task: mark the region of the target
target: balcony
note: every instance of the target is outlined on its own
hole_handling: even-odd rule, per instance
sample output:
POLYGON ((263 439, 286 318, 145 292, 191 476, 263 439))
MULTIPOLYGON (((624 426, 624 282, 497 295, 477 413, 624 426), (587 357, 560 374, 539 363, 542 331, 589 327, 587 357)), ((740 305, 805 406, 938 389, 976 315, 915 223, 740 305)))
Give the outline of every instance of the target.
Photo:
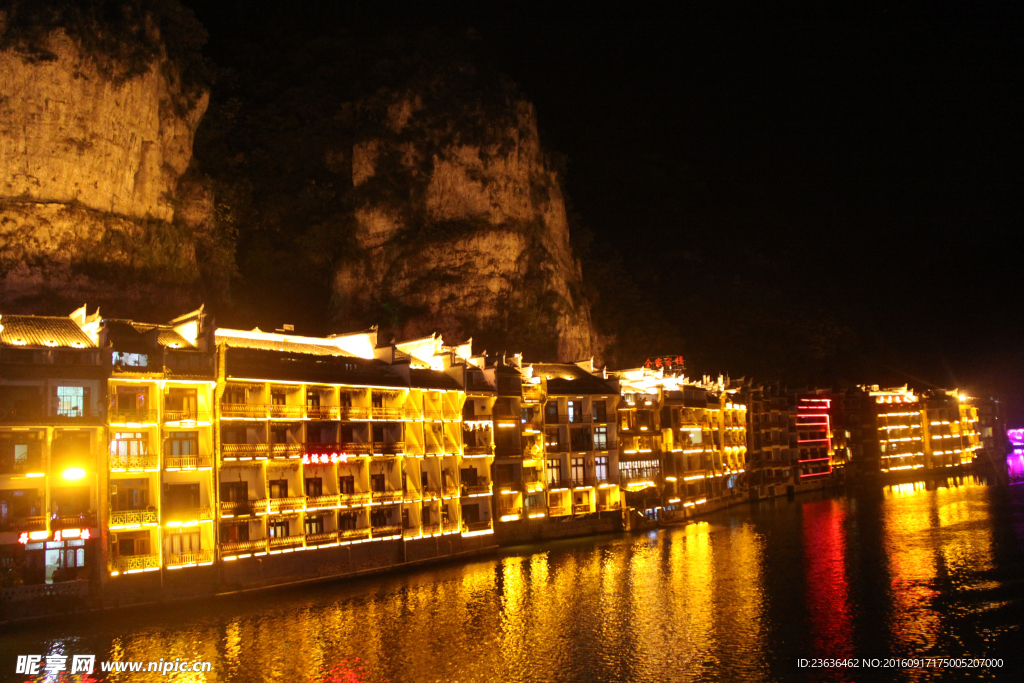
POLYGON ((269 538, 269 547, 273 549, 300 546, 304 544, 305 537, 302 535, 290 535, 292 536, 276 537, 269 538))
POLYGON ((464 532, 471 532, 488 530, 492 528, 490 520, 482 520, 484 521, 465 522, 462 527, 464 532))
POLYGON ((568 415, 564 414, 560 414, 556 415, 545 414, 544 419, 544 424, 549 424, 553 425, 558 424, 568 424, 568 415))
POLYGON ((371 491, 371 497, 374 502, 380 502, 401 501, 404 493, 400 490, 389 489, 381 491, 371 491))
POLYGON ((157 511, 153 509, 147 510, 123 510, 121 511, 111 510, 109 514, 109 526, 131 526, 154 525, 158 523, 158 515, 157 511))
POLYGON ((621 502, 617 501, 610 503, 599 503, 597 507, 599 511, 621 510, 621 502))
POLYGON ((330 532, 324 532, 306 535, 306 542, 308 545, 313 544, 329 543, 337 541, 337 532, 334 531, 330 532))
POLYGON ((268 407, 263 404, 251 404, 221 403, 221 417, 228 418, 266 418, 268 407))
POLYGON ((212 458, 209 456, 168 456, 164 458, 164 470, 183 470, 207 468, 212 468, 212 458))
POLYGON ((236 516, 240 516, 251 515, 255 513, 254 508, 255 500, 247 500, 245 501, 221 501, 220 506, 221 514, 228 514, 236 516))
POLYGON ((303 444, 291 443, 284 444, 270 444, 270 457, 274 459, 296 459, 301 458, 305 450, 303 444))
POLYGON ((301 419, 305 414, 305 406, 299 405, 272 404, 268 407, 270 418, 287 419, 301 419))
POLYGON ((569 506, 548 506, 548 517, 564 516, 568 516, 571 512, 569 506))
POLYGON ((591 508, 589 504, 573 504, 573 514, 586 514, 592 512, 591 508))
POLYGON ((221 550, 222 554, 239 553, 258 551, 264 551, 267 546, 267 539, 257 539, 253 540, 227 542, 221 543, 221 550))
POLYGON ((329 494, 327 495, 313 496, 307 497, 306 505, 307 509, 318 508, 331 508, 340 506, 338 494, 329 494))
POLYGON ((191 410, 164 410, 163 421, 167 423, 188 421, 201 422, 205 422, 210 420, 209 412, 193 409, 191 410))
POLYGON ((432 535, 437 534, 441 532, 441 524, 424 524, 420 528, 422 535, 432 535))
POLYGON ((10 531, 18 533, 22 532, 43 531, 47 530, 46 520, 46 516, 15 516, 8 518, 0 524, 0 530, 5 531, 10 531))
MULTIPOLYGON (((51 517, 50 524, 51 529, 55 530, 62 529, 80 529, 98 526, 96 516, 92 511, 75 515, 61 515, 51 517)), ((45 528, 44 524, 41 528, 45 528)))
POLYGON ((122 573, 143 571, 149 569, 155 569, 159 568, 159 558, 156 554, 144 555, 122 556, 116 558, 112 558, 109 565, 111 570, 122 573))
POLYGON ((223 457, 232 459, 243 457, 251 458, 256 457, 267 457, 269 453, 269 444, 228 444, 226 443, 221 446, 223 457))
POLYGON ((369 443, 347 442, 343 442, 338 444, 341 451, 346 454, 359 455, 369 455, 373 449, 373 445, 369 443))
POLYGON ((441 496, 441 487, 437 486, 429 486, 422 490, 422 496, 425 498, 437 498, 441 496))
POLYGON ((130 455, 110 454, 109 459, 109 470, 114 471, 145 470, 149 469, 156 470, 159 466, 159 456, 155 453, 148 453, 137 455, 130 455))
POLYGON ((390 536, 401 535, 403 531, 402 525, 398 524, 394 524, 390 525, 373 526, 371 532, 373 537, 386 537, 390 536))
POLYGON ((429 409, 424 411, 423 416, 424 421, 441 421, 444 419, 442 411, 433 409, 429 409))
POLYGON ((357 529, 350 529, 340 530, 336 533, 339 541, 349 541, 367 538, 370 533, 370 528, 359 528, 357 529))
POLYGON ((492 447, 488 445, 483 446, 464 446, 464 456, 486 456, 492 454, 492 447))
POLYGON ((338 420, 340 417, 339 407, 333 406, 318 406, 306 405, 306 413, 307 417, 312 420, 338 420))
POLYGON ((463 484, 462 489, 462 495, 487 494, 491 493, 491 486, 490 482, 480 479, 478 479, 474 484, 463 484))
POLYGON ((370 410, 363 407, 343 406, 338 409, 339 419, 354 420, 364 420, 369 418, 370 414, 370 410))
POLYGON ((358 492, 354 493, 343 493, 339 494, 339 505, 347 505, 364 504, 369 502, 371 498, 371 494, 368 492, 358 492))
POLYGON ((292 496, 294 497, 273 498, 263 499, 254 501, 253 508, 257 514, 271 514, 281 512, 295 511, 304 509, 307 500, 305 496, 292 496))
POLYGON ((31 472, 43 472, 42 458, 38 456, 22 460, 16 461, 9 457, 0 462, 0 474, 23 474, 31 472))
POLYGON ((572 488, 590 488, 596 486, 596 479, 592 476, 586 476, 582 478, 572 478, 571 483, 572 488))
POLYGON ((526 492, 529 493, 539 492, 544 490, 544 485, 542 481, 532 481, 530 482, 526 482, 524 487, 526 492))
POLYGON ((213 552, 210 550, 201 550, 197 552, 176 554, 170 554, 165 557, 165 563, 167 567, 178 567, 203 564, 209 564, 213 562, 213 552))
POLYGON ((373 454, 394 455, 399 455, 405 452, 405 442, 374 442, 373 447, 373 454))
POLYGON ((139 424, 146 423, 155 423, 158 418, 157 410, 141 409, 134 409, 132 410, 111 410, 108 414, 108 422, 111 424, 124 424, 135 423, 139 424))
POLYGON ((403 409, 403 415, 404 419, 408 420, 419 421, 422 419, 422 414, 420 410, 416 408, 411 408, 407 407, 403 409))
POLYGON ((373 420, 400 420, 402 417, 402 410, 394 408, 372 407, 370 415, 373 420))

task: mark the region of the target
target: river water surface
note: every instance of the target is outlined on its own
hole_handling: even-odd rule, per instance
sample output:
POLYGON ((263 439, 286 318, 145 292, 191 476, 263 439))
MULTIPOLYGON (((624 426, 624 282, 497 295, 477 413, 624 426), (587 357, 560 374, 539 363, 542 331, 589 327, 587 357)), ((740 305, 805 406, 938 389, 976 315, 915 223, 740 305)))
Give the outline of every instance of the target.
POLYGON ((14 674, 16 654, 95 654, 98 660, 210 660, 213 669, 206 674, 110 674, 111 681, 614 681, 957 680, 961 679, 1020 680, 1024 621, 1024 486, 990 486, 982 479, 970 476, 925 485, 921 483, 801 496, 735 507, 687 525, 643 534, 600 536, 510 549, 484 559, 385 576, 132 612, 116 612, 0 630, 0 680, 30 680, 14 674), (812 670, 798 667, 798 659, 947 657, 1003 658, 1002 668, 812 670))

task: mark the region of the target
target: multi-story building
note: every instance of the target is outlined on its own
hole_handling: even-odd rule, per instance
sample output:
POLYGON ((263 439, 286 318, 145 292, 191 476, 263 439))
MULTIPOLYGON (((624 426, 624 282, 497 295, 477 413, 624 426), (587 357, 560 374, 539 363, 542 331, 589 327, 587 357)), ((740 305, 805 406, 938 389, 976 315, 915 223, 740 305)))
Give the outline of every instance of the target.
POLYGON ((745 391, 748 408, 747 422, 748 434, 747 473, 751 494, 760 497, 769 497, 786 492, 788 487, 794 484, 796 474, 799 470, 798 456, 799 452, 797 424, 795 406, 795 396, 791 396, 777 384, 750 386, 745 391))
POLYGON ((0 587, 39 584, 89 585, 81 579, 97 578, 103 561, 99 524, 106 478, 103 409, 106 393, 106 368, 95 338, 82 331, 87 321, 95 323, 95 317, 87 317, 84 307, 68 317, 4 315, 0 318, 0 587))
POLYGON ((110 373, 107 379, 107 437, 106 488, 109 505, 103 531, 110 577, 212 565, 216 538, 215 517, 213 398, 216 381, 211 336, 202 308, 162 326, 112 318, 98 321, 94 332, 100 348, 109 356, 110 373))

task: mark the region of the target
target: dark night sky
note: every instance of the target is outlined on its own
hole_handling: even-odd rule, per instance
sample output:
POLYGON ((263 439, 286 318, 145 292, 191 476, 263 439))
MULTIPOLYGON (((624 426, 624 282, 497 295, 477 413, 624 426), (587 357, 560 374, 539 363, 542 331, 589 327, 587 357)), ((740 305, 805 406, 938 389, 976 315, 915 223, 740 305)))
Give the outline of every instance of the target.
MULTIPOLYGON (((210 32, 209 56, 223 62, 234 38, 271 30, 300 39, 339 25, 464 26, 476 29, 483 50, 535 103, 545 144, 568 157, 567 189, 579 224, 593 235, 592 254, 618 254, 648 294, 677 317, 684 337, 705 323, 692 307, 671 308, 681 294, 745 268, 744 288, 756 290, 763 283, 807 302, 808 310, 826 310, 854 331, 882 380, 914 377, 946 386, 991 387, 1009 399, 1017 421, 1024 423, 1024 325, 1019 297, 1022 283, 1019 252, 1013 246, 1022 226, 1022 22, 1019 10, 983 13, 969 3, 939 16, 899 5, 866 5, 857 11, 809 14, 794 11, 640 10, 624 3, 613 12, 598 11, 588 4, 490 2, 357 5, 358 9, 291 3, 208 3, 195 0, 190 4, 210 32)), ((743 344, 695 344, 707 357, 691 359, 704 372, 736 368, 758 343, 748 338, 743 344)), ((710 305, 728 308, 728 299, 709 292, 710 305)))

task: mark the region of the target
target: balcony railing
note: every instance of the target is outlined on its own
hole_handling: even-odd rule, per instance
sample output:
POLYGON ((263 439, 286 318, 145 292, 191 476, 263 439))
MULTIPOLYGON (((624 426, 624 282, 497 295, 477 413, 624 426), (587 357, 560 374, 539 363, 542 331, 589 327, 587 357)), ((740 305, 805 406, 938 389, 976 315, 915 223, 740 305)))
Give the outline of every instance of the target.
POLYGON ((255 404, 221 403, 221 417, 228 417, 257 418, 263 418, 267 417, 268 407, 264 404, 255 404))
POLYGON ((394 408, 373 407, 371 410, 371 417, 376 420, 397 420, 402 418, 402 410, 394 408))
POLYGON ((398 524, 373 526, 371 532, 373 537, 385 537, 389 536, 400 535, 403 530, 402 525, 398 524))
POLYGON ((574 488, 587 487, 591 487, 595 485, 597 480, 592 476, 586 476, 582 478, 575 477, 571 479, 571 486, 574 488))
POLYGON ((405 449, 405 442, 374 442, 373 447, 373 452, 386 455, 395 455, 404 453, 405 449))
POLYGON ((370 501, 371 495, 369 492, 358 492, 356 493, 343 493, 339 494, 339 504, 345 504, 349 505, 361 503, 365 503, 370 501))
POLYGON ((291 443, 293 444, 272 444, 270 447, 270 457, 278 459, 293 459, 301 457, 305 449, 303 444, 291 443))
POLYGON ((473 446, 464 446, 464 456, 481 456, 490 455, 492 451, 491 445, 477 446, 473 446))
POLYGON ((533 481, 531 482, 525 482, 524 485, 525 491, 531 493, 538 492, 544 490, 544 483, 541 481, 533 481))
POLYGON ((278 548, 299 545, 303 545, 305 536, 301 535, 291 535, 293 536, 275 537, 269 538, 269 548, 278 548))
POLYGON ((164 422, 198 421, 210 421, 210 414, 206 411, 202 411, 195 409, 190 410, 165 410, 163 417, 164 422))
POLYGON ((210 550, 202 550, 190 553, 170 554, 165 557, 166 566, 170 567, 209 563, 213 563, 213 552, 210 550))
POLYGON ((573 504, 573 510, 574 514, 584 514, 589 513, 592 511, 589 504, 573 504))
POLYGON ((311 419, 330 420, 337 420, 340 416, 339 407, 335 406, 314 406, 306 405, 306 411, 307 417, 311 419))
POLYGON ((272 404, 268 406, 270 418, 302 418, 305 413, 305 405, 300 405, 272 404))
POLYGON ((250 515, 254 514, 254 504, 257 502, 253 500, 239 501, 220 501, 221 514, 234 514, 235 516, 250 515))
POLYGON ((405 419, 410 420, 418 421, 422 419, 422 413, 420 410, 413 408, 408 408, 408 407, 403 410, 403 415, 405 419))
POLYGON ((339 541, 346 541, 360 539, 368 537, 370 533, 370 528, 359 528, 357 529, 351 529, 339 530, 337 533, 339 541))
POLYGON ((339 446, 341 451, 347 454, 367 455, 371 453, 373 445, 369 443, 345 442, 339 443, 339 446))
POLYGON ((463 525, 463 530, 468 532, 481 531, 491 529, 491 520, 482 520, 484 521, 466 522, 463 525))
POLYGON ((312 544, 329 543, 337 540, 337 531, 333 531, 329 532, 324 532, 306 535, 306 544, 312 544))
POLYGON ((38 457, 33 457, 28 459, 20 461, 7 460, 0 464, 0 474, 22 474, 30 472, 43 472, 42 458, 38 457))
POLYGON ((428 486, 422 490, 422 494, 424 498, 435 498, 441 495, 441 486, 428 486))
POLYGON ((621 502, 618 501, 610 503, 598 503, 598 510, 602 511, 621 510, 621 502))
POLYGON ((567 506, 548 506, 548 513, 549 517, 562 516, 568 516, 570 513, 570 508, 567 506))
POLYGON ((422 535, 431 535, 436 534, 441 532, 441 524, 425 524, 420 527, 422 535))
POLYGON ((141 409, 135 409, 133 410, 111 410, 108 414, 108 421, 113 424, 157 422, 157 410, 141 409))
POLYGON ((343 406, 339 408, 339 418, 351 420, 368 419, 370 415, 370 409, 363 407, 343 406))
POLYGON ((468 495, 484 493, 491 493, 491 486, 490 482, 477 479, 476 483, 463 485, 463 495, 468 495))
POLYGON ((372 491, 371 496, 373 501, 388 501, 401 500, 403 496, 403 492, 401 490, 387 489, 389 490, 377 491, 372 491))
POLYGON ((22 517, 9 517, 4 521, 0 523, 0 530, 18 532, 46 531, 46 516, 24 516, 22 517))
POLYGON ((267 545, 267 539, 256 539, 254 540, 227 542, 221 543, 221 551, 226 554, 240 552, 261 551, 266 549, 267 545))
POLYGON ((443 420, 443 412, 439 410, 424 410, 423 416, 426 421, 439 421, 443 420))
POLYGON ((111 571, 125 572, 159 568, 159 558, 156 554, 144 555, 122 556, 115 558, 111 558, 110 567, 111 571))
POLYGON ((226 443, 222 445, 222 452, 225 457, 244 457, 267 456, 269 453, 269 444, 228 444, 226 443))
POLYGON ((109 514, 109 526, 128 526, 135 525, 154 524, 158 523, 158 514, 156 510, 126 510, 120 511, 112 510, 109 514))
MULTIPOLYGON (((93 527, 97 527, 96 516, 93 512, 89 512, 76 515, 63 515, 51 517, 50 524, 51 529, 79 529, 93 527)), ((44 524, 41 528, 45 528, 44 524)))
POLYGON ((164 460, 164 469, 170 470, 175 469, 191 469, 208 468, 212 467, 212 458, 209 456, 166 456, 164 460))
POLYGON ((307 497, 306 504, 307 509, 310 508, 327 508, 339 506, 339 496, 336 494, 326 494, 328 495, 312 496, 307 497))
POLYGON ((155 453, 147 453, 139 455, 129 455, 111 454, 109 457, 109 466, 111 470, 133 470, 154 469, 159 466, 159 456, 155 453))
POLYGON ((305 496, 291 496, 293 497, 272 498, 257 500, 253 502, 253 508, 257 513, 261 513, 265 512, 269 514, 280 512, 300 510, 304 508, 307 500, 305 496))

